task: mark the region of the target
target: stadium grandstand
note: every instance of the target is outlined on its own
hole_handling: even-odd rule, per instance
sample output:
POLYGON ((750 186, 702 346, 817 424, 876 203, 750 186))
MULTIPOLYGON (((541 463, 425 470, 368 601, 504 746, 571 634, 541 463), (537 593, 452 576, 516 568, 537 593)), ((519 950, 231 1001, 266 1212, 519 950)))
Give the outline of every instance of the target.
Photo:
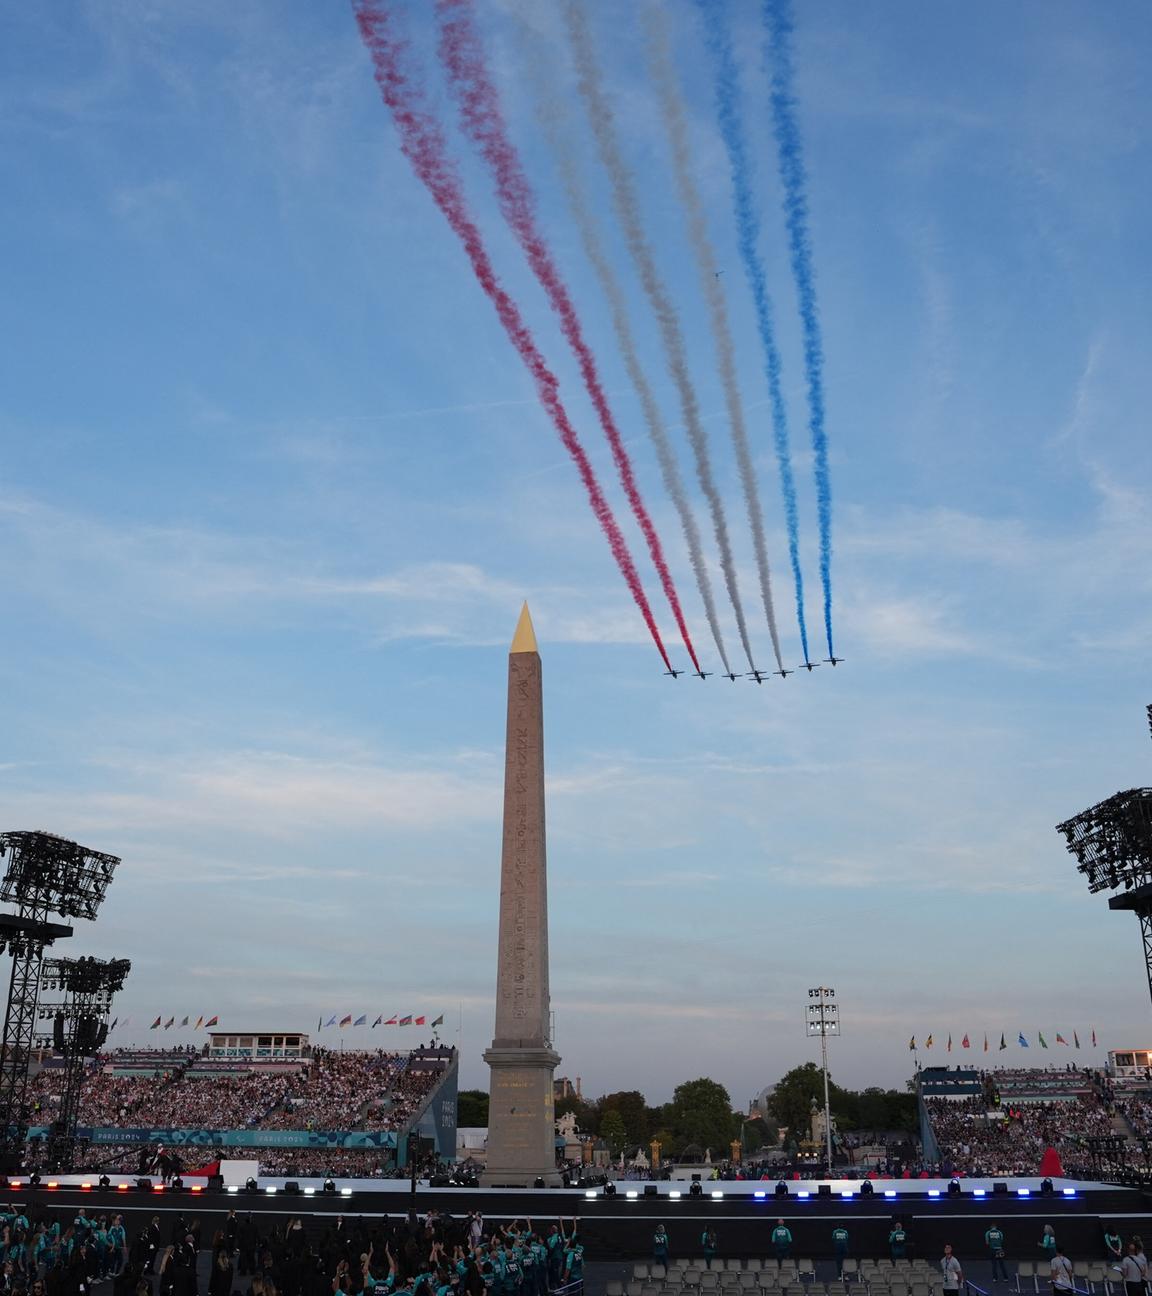
POLYGON ((948 1176, 1035 1175, 1052 1149, 1062 1165, 1087 1173, 1103 1142, 1119 1140, 1135 1149, 1139 1139, 1152 1124, 1152 1084, 1129 1080, 1120 1096, 1115 1078, 1105 1073, 1071 1066, 1063 1068, 1008 1068, 997 1070, 926 1068, 918 1074, 924 1170, 948 1176))
MULTIPOLYGON (((125 1050, 100 1053, 87 1065, 80 1093, 78 1135, 86 1147, 85 1168, 127 1171, 151 1169, 164 1148, 186 1172, 224 1157, 257 1160, 262 1173, 336 1174, 365 1177, 396 1172, 404 1167, 408 1134, 415 1132, 431 1152, 448 1159, 455 1154, 456 1050, 432 1044, 403 1053, 312 1048, 305 1043, 294 1055, 220 1054, 209 1049, 125 1050)), ((59 1108, 64 1075, 62 1059, 44 1057, 29 1084, 30 1128, 28 1163, 35 1166, 40 1145, 59 1108)))

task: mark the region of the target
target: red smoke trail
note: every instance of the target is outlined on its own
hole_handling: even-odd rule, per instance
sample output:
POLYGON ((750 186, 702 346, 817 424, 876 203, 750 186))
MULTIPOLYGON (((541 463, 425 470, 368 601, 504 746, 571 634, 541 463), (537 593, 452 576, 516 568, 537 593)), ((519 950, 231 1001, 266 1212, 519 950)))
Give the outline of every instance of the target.
POLYGON ((472 0, 437 0, 440 23, 439 55, 453 82, 465 130, 481 152, 495 177, 501 210, 520 243, 559 320, 563 332, 577 358, 585 386, 608 441, 628 502, 640 527, 687 650, 697 672, 700 668, 658 534, 641 496, 630 459, 604 393, 595 358, 585 340, 576 309, 537 221, 535 198, 518 153, 507 132, 496 90, 488 74, 482 44, 474 21, 472 0))
POLYGON ((577 467, 595 513, 619 567, 667 668, 672 668, 627 545, 574 428, 559 397, 557 380, 549 369, 517 307, 497 279, 480 232, 468 212, 460 184, 439 127, 423 108, 419 92, 413 88, 403 66, 404 44, 395 34, 388 0, 352 0, 361 36, 373 59, 376 80, 399 133, 401 150, 464 246, 476 278, 495 307, 501 323, 533 377, 539 397, 577 467))

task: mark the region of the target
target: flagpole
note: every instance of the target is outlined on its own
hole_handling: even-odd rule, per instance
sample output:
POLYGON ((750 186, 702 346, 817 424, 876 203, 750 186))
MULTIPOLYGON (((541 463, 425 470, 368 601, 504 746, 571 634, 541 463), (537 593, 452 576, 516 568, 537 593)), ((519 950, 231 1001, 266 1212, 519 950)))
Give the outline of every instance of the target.
POLYGON ((459 1010, 457 1040, 457 1046, 458 1060, 462 1053, 463 1008, 461 1000, 458 1006, 459 1010))

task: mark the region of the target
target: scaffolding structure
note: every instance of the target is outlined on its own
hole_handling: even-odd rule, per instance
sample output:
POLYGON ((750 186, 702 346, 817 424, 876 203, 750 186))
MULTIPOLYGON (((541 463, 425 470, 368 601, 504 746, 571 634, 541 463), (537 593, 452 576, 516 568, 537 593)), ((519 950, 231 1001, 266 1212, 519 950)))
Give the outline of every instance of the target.
POLYGON ((44 950, 57 939, 73 935, 71 926, 51 920, 50 915, 71 918, 95 919, 120 859, 46 832, 11 832, 0 834, 0 858, 7 858, 7 869, 0 886, 0 900, 17 904, 17 914, 0 914, 0 952, 10 952, 13 961, 0 1048, 0 1160, 4 1169, 20 1165, 27 1131, 27 1083, 34 1041, 44 950))
MULTIPOLYGON (((1139 917, 1149 991, 1152 996, 1152 788, 1144 787, 1120 792, 1058 825, 1056 830, 1064 836, 1067 848, 1077 861, 1077 869, 1085 876, 1091 894, 1110 890, 1115 893, 1109 899, 1109 909, 1134 912, 1139 917)), ((1146 708, 1151 732, 1152 728, 1152 708, 1146 708)))
POLYGON ((47 1168, 54 1172, 67 1173, 72 1170, 77 1144, 76 1133, 85 1060, 96 1054, 105 1042, 108 1032, 107 1020, 114 995, 121 989, 131 966, 128 960, 103 960, 90 957, 50 958, 43 962, 40 990, 42 996, 65 994, 64 1000, 41 1002, 37 1013, 41 1024, 51 1021, 51 1031, 37 1035, 36 1043, 51 1047, 64 1059, 63 1078, 59 1104, 50 1128, 46 1149, 47 1168))

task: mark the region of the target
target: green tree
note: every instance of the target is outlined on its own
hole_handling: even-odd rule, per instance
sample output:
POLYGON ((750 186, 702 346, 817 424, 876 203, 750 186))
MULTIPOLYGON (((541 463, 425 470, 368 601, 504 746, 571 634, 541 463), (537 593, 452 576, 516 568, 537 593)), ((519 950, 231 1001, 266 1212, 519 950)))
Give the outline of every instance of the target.
POLYGON ((714 1158, 727 1157, 731 1140, 738 1137, 742 1118, 733 1113, 728 1091, 723 1086, 706 1077, 680 1084, 674 1091, 670 1114, 670 1123, 679 1148, 693 1144, 705 1149, 711 1149, 714 1158))
POLYGON ((458 1093, 457 1102, 457 1126, 466 1128, 487 1127, 489 1120, 489 1094, 482 1090, 463 1090, 458 1093))
POLYGON ((602 1116, 600 1124, 600 1136, 604 1139, 613 1155, 618 1155, 623 1149, 627 1141, 627 1132, 624 1121, 619 1112, 614 1109, 610 1109, 602 1116))
POLYGON ((649 1130, 648 1109, 643 1095, 637 1091, 623 1091, 602 1096, 599 1100, 598 1105, 602 1118, 609 1110, 616 1110, 620 1115, 626 1128, 628 1142, 639 1145, 645 1145, 649 1138, 649 1130))
MULTIPOLYGON (((823 1072, 814 1062, 808 1062, 789 1071, 777 1082, 771 1098, 771 1111, 780 1124, 788 1126, 790 1138, 799 1140, 806 1137, 810 1124, 811 1103, 814 1098, 819 1107, 823 1107, 823 1072)), ((829 1080, 830 1107, 840 1129, 854 1128, 855 1123, 855 1097, 829 1080)))

